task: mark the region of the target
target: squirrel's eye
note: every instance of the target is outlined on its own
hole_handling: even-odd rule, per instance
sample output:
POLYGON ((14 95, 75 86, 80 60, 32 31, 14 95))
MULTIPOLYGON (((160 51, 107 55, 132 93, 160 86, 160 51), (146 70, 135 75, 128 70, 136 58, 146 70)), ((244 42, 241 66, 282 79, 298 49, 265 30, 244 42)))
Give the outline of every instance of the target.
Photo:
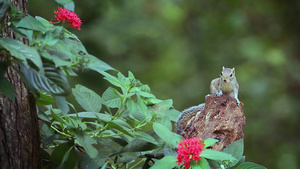
POLYGON ((232 74, 230 74, 230 77, 232 77, 232 74))
POLYGON ((220 76, 224 75, 222 74, 221 72, 220 76))

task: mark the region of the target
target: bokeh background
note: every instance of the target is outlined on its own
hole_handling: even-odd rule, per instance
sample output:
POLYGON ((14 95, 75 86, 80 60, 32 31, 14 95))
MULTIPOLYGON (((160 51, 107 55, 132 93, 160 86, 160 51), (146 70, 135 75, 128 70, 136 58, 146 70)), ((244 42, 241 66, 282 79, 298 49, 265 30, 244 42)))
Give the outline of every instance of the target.
MULTIPOLYGON (((223 66, 236 68, 236 75, 240 85, 239 98, 245 104, 243 112, 246 116, 245 137, 245 150, 246 160, 260 164, 271 169, 300 169, 300 163, 300 32, 300 1, 294 0, 239 1, 235 0, 227 1, 219 0, 90 0, 75 0, 75 11, 83 21, 82 30, 72 30, 82 41, 90 53, 98 57, 120 71, 124 74, 130 71, 145 84, 149 84, 154 94, 160 99, 173 99, 174 107, 179 110, 204 102, 205 95, 209 93, 209 85, 211 80, 219 75, 223 66)), ((46 0, 29 0, 28 8, 30 14, 34 16, 38 15, 50 20, 54 20, 53 10, 57 10, 57 2, 46 0)), ((80 82, 84 85, 95 90, 100 94, 104 91, 108 84, 97 73, 89 72, 83 72, 79 77, 70 79, 73 84, 80 82)))

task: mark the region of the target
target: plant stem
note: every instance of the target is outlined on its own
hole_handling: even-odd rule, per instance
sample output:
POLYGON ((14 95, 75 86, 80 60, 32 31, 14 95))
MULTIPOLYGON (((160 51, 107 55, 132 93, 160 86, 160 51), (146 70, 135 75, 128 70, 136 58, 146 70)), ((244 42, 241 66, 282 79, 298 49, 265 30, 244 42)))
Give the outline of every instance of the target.
MULTIPOLYGON (((123 106, 124 107, 126 99, 126 97, 125 97, 122 102, 121 106, 120 107, 112 118, 111 121, 112 121, 116 118, 120 116, 125 110, 122 110, 123 106)), ((104 131, 108 129, 107 128, 108 124, 106 124, 103 129, 102 129, 96 133, 91 136, 91 137, 95 137, 104 131)))
POLYGON ((60 131, 52 125, 50 127, 54 130, 60 134, 65 136, 68 137, 72 138, 72 136, 60 131))
POLYGON ((142 159, 130 168, 131 169, 132 169, 142 162, 146 160, 146 158, 144 158, 142 159))
MULTIPOLYGON (((148 124, 148 122, 147 122, 145 123, 144 123, 140 125, 139 125, 134 128, 127 130, 127 132, 133 131, 142 127, 148 124)), ((108 135, 103 135, 102 138, 106 137, 119 136, 124 134, 126 133, 121 132, 120 133, 108 135)))

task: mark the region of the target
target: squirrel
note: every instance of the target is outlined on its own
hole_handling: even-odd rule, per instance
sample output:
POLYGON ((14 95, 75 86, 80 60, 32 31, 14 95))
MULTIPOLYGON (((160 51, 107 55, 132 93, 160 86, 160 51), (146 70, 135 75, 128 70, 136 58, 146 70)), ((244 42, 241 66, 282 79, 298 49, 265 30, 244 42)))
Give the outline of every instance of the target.
POLYGON ((235 68, 229 69, 231 68, 225 68, 223 65, 222 71, 219 77, 211 81, 210 88, 210 93, 212 94, 216 94, 217 96, 226 95, 234 98, 237 100, 238 106, 240 103, 238 96, 239 85, 238 83, 235 76, 235 68))
MULTIPOLYGON (((210 86, 210 94, 215 94, 219 97, 223 95, 226 95, 235 98, 237 101, 238 106, 240 103, 238 96, 239 85, 236 79, 235 72, 235 68, 225 68, 223 65, 222 71, 219 77, 212 80, 210 86)), ((205 103, 203 103, 196 106, 194 106, 184 110, 179 116, 175 125, 176 127, 176 133, 180 135, 184 127, 188 124, 190 119, 198 113, 199 113, 204 109, 205 103)))

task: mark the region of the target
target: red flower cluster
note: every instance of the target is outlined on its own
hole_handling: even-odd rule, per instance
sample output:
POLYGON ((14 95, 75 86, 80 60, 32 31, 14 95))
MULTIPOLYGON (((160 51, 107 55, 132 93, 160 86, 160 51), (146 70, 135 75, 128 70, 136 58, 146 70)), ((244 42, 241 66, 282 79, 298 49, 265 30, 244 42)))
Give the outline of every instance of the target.
MULTIPOLYGON (((54 11, 55 15, 56 13, 55 20, 56 20, 64 25, 70 26, 79 30, 81 30, 80 27, 82 22, 81 21, 77 14, 73 12, 66 9, 64 9, 60 7, 58 7, 59 11, 54 11)), ((55 24, 52 21, 50 22, 53 24, 55 24)))
POLYGON ((177 160, 177 162, 179 166, 183 161, 184 164, 182 165, 186 167, 190 167, 190 163, 193 159, 194 160, 197 162, 201 159, 199 156, 202 152, 204 149, 204 145, 201 140, 195 137, 196 138, 190 138, 184 139, 178 143, 177 160))

